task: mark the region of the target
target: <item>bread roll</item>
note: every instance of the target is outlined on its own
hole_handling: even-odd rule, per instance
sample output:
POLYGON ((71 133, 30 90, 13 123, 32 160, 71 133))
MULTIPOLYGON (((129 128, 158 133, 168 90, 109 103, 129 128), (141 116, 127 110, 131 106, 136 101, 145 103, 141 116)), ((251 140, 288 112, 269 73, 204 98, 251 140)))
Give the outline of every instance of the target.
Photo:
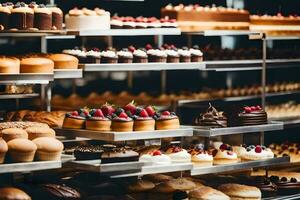
POLYGON ((19 138, 27 139, 28 137, 28 135, 26 131, 20 128, 7 128, 9 129, 5 129, 1 131, 2 137, 6 142, 10 142, 9 141, 14 139, 19 138))

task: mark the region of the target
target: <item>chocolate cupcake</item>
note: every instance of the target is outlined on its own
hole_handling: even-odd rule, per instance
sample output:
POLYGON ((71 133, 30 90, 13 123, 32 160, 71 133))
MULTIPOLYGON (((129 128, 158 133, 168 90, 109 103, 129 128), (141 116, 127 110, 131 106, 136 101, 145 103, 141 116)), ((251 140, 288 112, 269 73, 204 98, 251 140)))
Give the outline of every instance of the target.
POLYGON ((117 52, 118 59, 118 63, 132 63, 133 61, 133 54, 129 51, 127 50, 129 49, 124 49, 122 50, 117 52))
POLYGON ((209 102, 209 107, 205 113, 201 113, 199 117, 198 117, 194 120, 194 124, 198 126, 203 126, 213 128, 218 128, 227 127, 227 118, 224 114, 223 112, 218 112, 209 102))
POLYGON ((7 4, 3 4, 2 7, 0 4, 0 30, 10 29, 9 28, 9 19, 11 12, 8 6, 5 5, 7 4))
POLYGON ((165 50, 166 55, 167 53, 167 62, 170 63, 178 63, 180 62, 180 58, 179 53, 175 50, 171 49, 166 49, 168 50, 165 50))
POLYGON ((191 52, 186 48, 182 48, 184 49, 179 49, 178 52, 180 56, 180 62, 185 62, 183 63, 191 62, 191 52))
POLYGON ((101 159, 101 156, 103 152, 103 148, 102 150, 101 146, 94 146, 90 145, 92 146, 80 146, 76 147, 74 151, 74 155, 77 161, 78 160, 92 160, 101 159))
POLYGON ((63 20, 63 13, 61 9, 57 7, 51 7, 53 8, 49 8, 52 12, 52 29, 55 30, 62 30, 63 20))
POLYGON ((46 8, 46 6, 42 4, 41 4, 36 8, 34 10, 34 27, 40 30, 51 30, 52 28, 52 11, 50 9, 46 8))
POLYGON ((11 10, 10 21, 10 28, 13 29, 24 30, 28 29, 32 29, 34 26, 34 10, 26 5, 26 4, 22 2, 23 3, 18 3, 14 5, 13 9, 11 10))
POLYGON ((133 62, 136 63, 147 63, 148 61, 148 56, 146 52, 142 50, 138 49, 136 50, 134 50, 133 55, 133 62))
POLYGON ((95 50, 91 50, 87 52, 86 53, 86 58, 85 63, 95 63, 99 64, 101 60, 101 52, 98 51, 100 50, 93 49, 95 50))
POLYGON ((114 51, 108 50, 106 51, 102 51, 101 54, 101 63, 117 63, 118 61, 118 57, 114 51))
POLYGON ((167 55, 163 50, 155 49, 150 49, 147 51, 149 62, 157 62, 166 63, 167 61, 167 55))
POLYGON ((191 54, 191 62, 202 62, 203 60, 203 53, 200 51, 198 46, 195 46, 189 50, 191 54))

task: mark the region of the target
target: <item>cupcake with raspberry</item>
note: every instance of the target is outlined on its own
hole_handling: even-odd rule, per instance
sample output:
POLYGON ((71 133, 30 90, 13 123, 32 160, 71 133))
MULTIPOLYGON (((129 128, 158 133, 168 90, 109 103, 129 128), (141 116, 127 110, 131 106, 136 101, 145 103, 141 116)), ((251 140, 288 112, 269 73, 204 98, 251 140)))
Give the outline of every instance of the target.
POLYGON ((192 161, 195 166, 212 166, 213 164, 213 157, 211 153, 202 149, 194 148, 191 149, 187 152, 192 155, 191 159, 192 161))
POLYGON ((233 151, 232 147, 226 144, 221 144, 223 145, 220 145, 219 149, 214 149, 212 153, 214 158, 213 163, 215 165, 233 164, 238 162, 239 160, 237 154, 233 151))
POLYGON ((146 154, 141 155, 139 159, 140 162, 148 163, 154 165, 166 165, 171 164, 172 160, 171 159, 168 155, 163 154, 160 150, 155 150, 150 152, 149 152, 146 154))
POLYGON ((182 48, 184 49, 179 49, 178 52, 180 56, 180 62, 185 62, 183 63, 191 62, 191 52, 186 48, 182 48))
POLYGON ((173 146, 169 147, 166 151, 166 155, 168 155, 171 159, 173 164, 174 163, 187 163, 191 162, 191 155, 184 149, 178 146, 173 146))
POLYGON ((112 131, 123 132, 128 132, 133 131, 133 126, 134 122, 132 118, 127 115, 124 109, 120 108, 118 108, 114 114, 112 116, 112 125, 111 127, 112 131))
POLYGON ((80 110, 67 113, 64 119, 63 124, 63 128, 70 129, 81 129, 85 128, 85 123, 86 119, 89 115, 89 111, 86 109, 80 109, 80 110))
POLYGON ((251 146, 247 147, 245 152, 241 155, 242 161, 250 161, 261 160, 273 158, 274 156, 273 152, 269 149, 264 146, 259 145, 253 146, 255 145, 249 145, 251 146))
POLYGON ((155 121, 156 119, 156 129, 159 130, 165 130, 178 129, 180 128, 180 124, 178 116, 177 117, 176 113, 167 111, 164 111, 160 113, 156 113, 154 116, 155 121))
POLYGON ((88 117, 87 117, 85 126, 87 130, 104 131, 110 131, 111 127, 111 120, 104 116, 104 115, 101 109, 92 109, 92 111, 91 109, 88 117))
POLYGON ((168 50, 165 50, 166 55, 167 53, 167 62, 170 63, 179 63, 180 61, 180 57, 178 52, 174 49, 167 49, 168 50))
POLYGON ((116 63, 118 62, 118 58, 117 54, 113 51, 109 50, 105 51, 102 51, 101 54, 101 63, 116 63))
POLYGON ((136 110, 136 114, 133 116, 134 122, 134 131, 151 131, 155 130, 155 120, 150 116, 146 110, 147 109, 139 108, 139 106, 136 110))
POLYGON ((203 60, 203 53, 202 53, 197 45, 194 46, 189 50, 191 54, 191 62, 202 62, 203 60))
POLYGON ((156 49, 150 49, 147 51, 149 62, 155 62, 166 63, 167 61, 167 55, 164 50, 156 49))
POLYGON ((99 49, 95 48, 91 50, 87 52, 86 53, 86 58, 85 62, 88 63, 95 63, 99 64, 101 60, 101 51, 100 53, 99 49))
POLYGON ((133 61, 133 54, 127 49, 122 49, 122 50, 117 52, 118 59, 118 63, 132 63, 133 61))

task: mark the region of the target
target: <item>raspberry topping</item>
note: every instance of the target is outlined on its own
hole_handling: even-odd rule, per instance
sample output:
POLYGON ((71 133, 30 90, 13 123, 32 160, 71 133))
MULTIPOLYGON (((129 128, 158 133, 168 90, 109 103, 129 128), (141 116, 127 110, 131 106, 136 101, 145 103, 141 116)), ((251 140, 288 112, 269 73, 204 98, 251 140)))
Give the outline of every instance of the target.
POLYGON ((125 112, 121 112, 119 115, 120 118, 126 118, 124 119, 128 118, 128 116, 125 112))
POLYGON ((164 111, 163 113, 162 111, 162 115, 168 115, 172 114, 168 111, 164 111))
POLYGON ((219 149, 222 150, 227 150, 228 146, 226 144, 222 144, 219 149))
POLYGON ((139 116, 140 114, 140 117, 149 117, 149 116, 146 110, 144 109, 140 112, 139 116))
POLYGON ((94 117, 104 117, 104 115, 102 111, 100 110, 102 109, 96 109, 95 114, 94 112, 94 117))
POLYGON ((151 106, 147 106, 145 109, 149 116, 152 117, 154 116, 156 112, 155 111, 153 107, 151 106))
POLYGON ((262 151, 262 150, 261 146, 257 145, 255 148, 255 152, 257 153, 261 153, 262 151))
POLYGON ((157 150, 152 153, 153 156, 157 156, 162 155, 161 151, 157 150))
POLYGON ((73 116, 79 116, 79 115, 78 111, 74 111, 70 114, 73 116))

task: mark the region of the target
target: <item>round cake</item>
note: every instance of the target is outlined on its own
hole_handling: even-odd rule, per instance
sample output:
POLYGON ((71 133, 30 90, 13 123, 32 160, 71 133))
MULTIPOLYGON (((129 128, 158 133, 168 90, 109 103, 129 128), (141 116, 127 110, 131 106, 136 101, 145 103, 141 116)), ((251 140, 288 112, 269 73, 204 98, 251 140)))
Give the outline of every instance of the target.
POLYGON ((1 73, 6 74, 19 74, 20 72, 20 60, 16 58, 10 57, 12 58, 6 57, 0 57, 0 75, 1 73))
POLYGON ((247 126, 254 125, 267 124, 268 120, 267 119, 267 113, 259 106, 255 106, 247 107, 249 106, 245 107, 244 106, 244 110, 238 114, 238 123, 241 125, 247 126))
POLYGON ((54 68, 57 69, 77 69, 78 67, 78 62, 79 62, 77 58, 73 56, 65 54, 52 54, 47 57, 50 59, 54 62, 54 68))
POLYGON ((25 58, 21 60, 20 68, 20 72, 23 73, 53 73, 54 69, 54 63, 52 60, 45 58, 35 57, 31 57, 33 58, 25 58))

